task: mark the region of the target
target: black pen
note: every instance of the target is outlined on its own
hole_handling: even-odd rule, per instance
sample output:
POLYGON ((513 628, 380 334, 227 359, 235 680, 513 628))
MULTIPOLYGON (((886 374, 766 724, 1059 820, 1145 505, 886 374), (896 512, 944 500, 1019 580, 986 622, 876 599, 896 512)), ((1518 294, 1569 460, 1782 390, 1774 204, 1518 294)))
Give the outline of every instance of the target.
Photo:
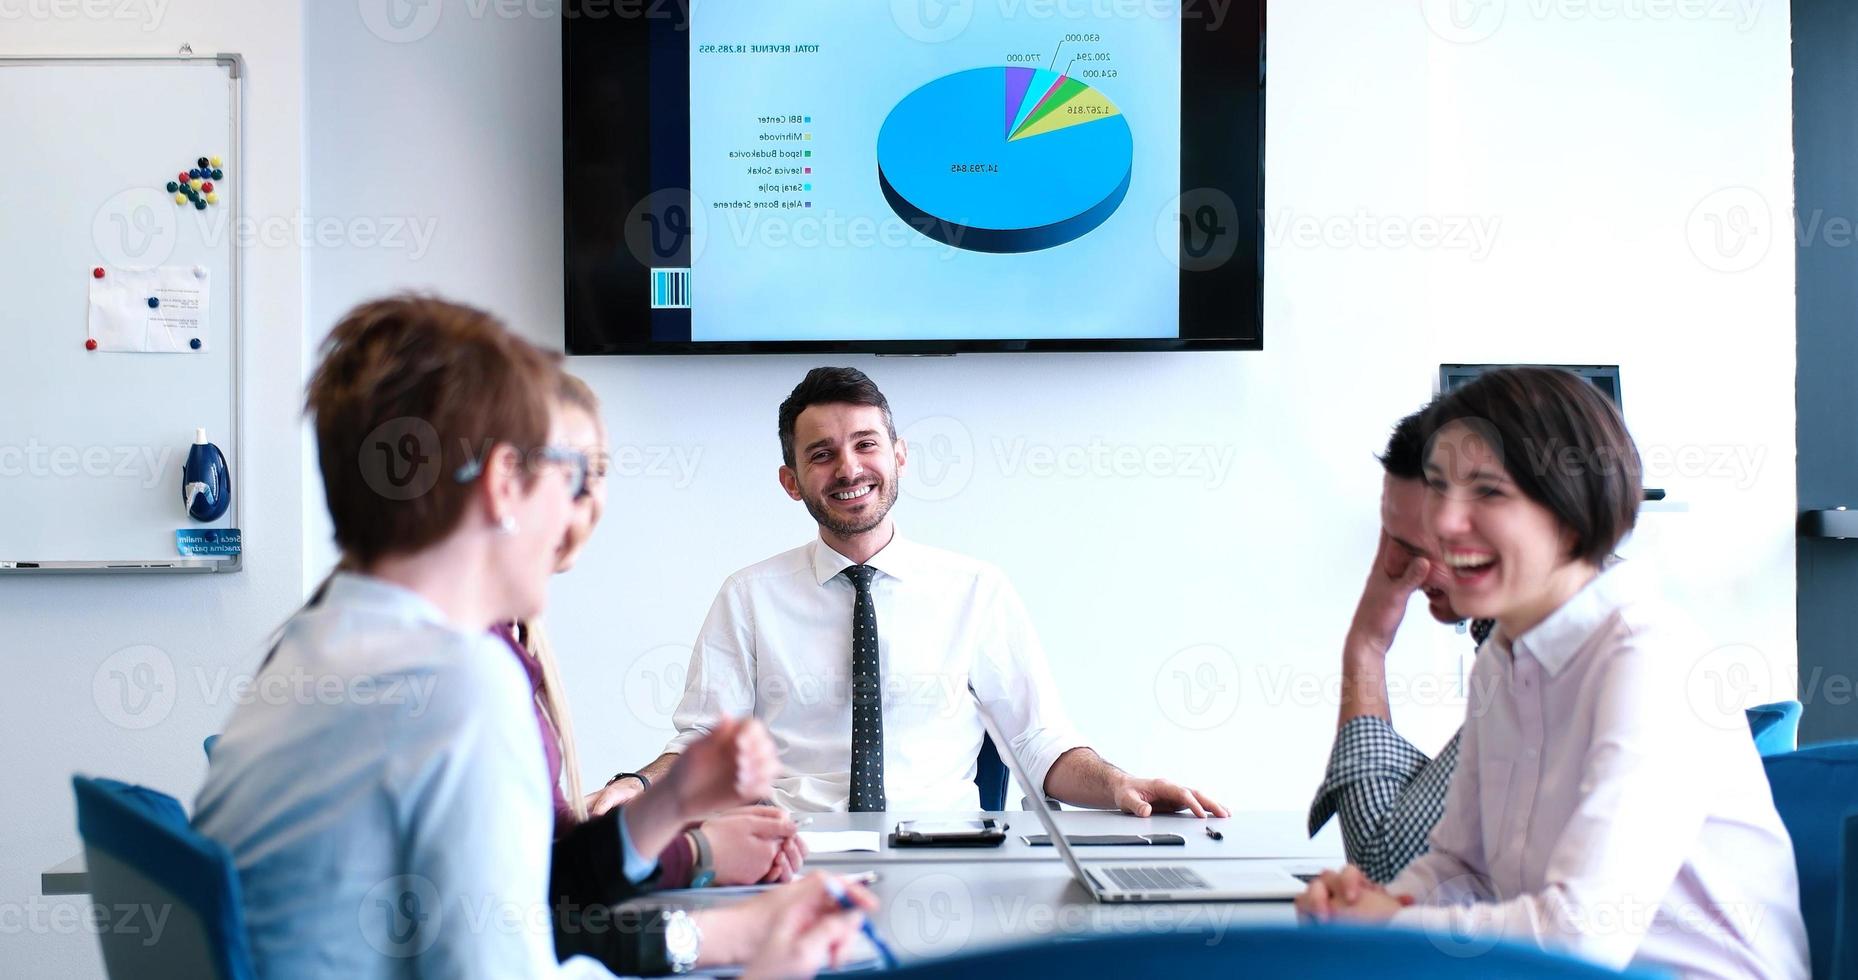
POLYGON ((1223 840, 1223 833, 1214 829, 1209 825, 1202 825, 1208 837, 1216 841, 1223 840))

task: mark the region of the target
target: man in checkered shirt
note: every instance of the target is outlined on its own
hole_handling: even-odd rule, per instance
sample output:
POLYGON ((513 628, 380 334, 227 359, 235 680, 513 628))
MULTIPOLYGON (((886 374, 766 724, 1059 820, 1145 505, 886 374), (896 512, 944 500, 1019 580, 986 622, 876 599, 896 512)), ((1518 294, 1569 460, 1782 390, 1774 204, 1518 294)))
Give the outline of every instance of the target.
MULTIPOLYGON (((1382 531, 1378 550, 1345 642, 1339 727, 1324 780, 1309 811, 1309 831, 1313 836, 1334 815, 1339 814, 1348 860, 1376 882, 1390 882, 1409 862, 1427 850, 1427 838, 1441 815, 1445 794, 1458 759, 1459 735, 1455 734, 1436 758, 1430 758, 1397 733, 1391 723, 1384 661, 1414 590, 1426 592, 1432 616, 1442 623, 1462 622, 1441 587, 1448 573, 1442 563, 1429 559, 1421 521, 1426 489, 1423 479, 1422 409, 1399 422, 1383 455, 1382 531)), ((1480 646, 1494 624, 1480 619, 1469 630, 1480 646)))

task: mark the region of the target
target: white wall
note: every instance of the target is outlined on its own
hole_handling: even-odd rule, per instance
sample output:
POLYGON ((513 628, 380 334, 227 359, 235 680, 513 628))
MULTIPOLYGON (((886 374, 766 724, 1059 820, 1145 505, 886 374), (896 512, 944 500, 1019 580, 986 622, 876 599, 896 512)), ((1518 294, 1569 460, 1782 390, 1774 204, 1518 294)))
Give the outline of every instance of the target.
MULTIPOLYGON (((1794 668, 1792 260, 1782 222, 1792 205, 1787 8, 1769 1, 1747 22, 1634 16, 1707 7, 1496 0, 1466 29, 1439 17, 1446 4, 1303 0, 1270 5, 1266 351, 1254 354, 846 358, 882 383, 915 445, 914 476, 896 514, 907 534, 994 560, 1011 574, 1039 623, 1070 707, 1105 754, 1129 767, 1198 781, 1235 806, 1300 810, 1319 775, 1334 717, 1325 690, 1376 532, 1374 453, 1391 422, 1428 396, 1441 360, 1621 363, 1628 419, 1675 504, 1646 516, 1631 555, 1662 566, 1703 623, 1783 685, 1794 668), (1157 453, 1171 464, 1089 472, 1094 446, 1157 453), (1223 479, 1174 472, 1174 459, 1225 461, 1223 479), (1436 245, 1389 245, 1402 228, 1450 232, 1436 245), (1709 234, 1725 219, 1753 234, 1717 246, 1709 234), (1718 448, 1760 463, 1721 469, 1718 448)), ((425 287, 488 306, 543 343, 558 344, 560 311, 558 23, 450 0, 400 32, 342 2, 303 10, 303 198, 330 233, 304 250, 308 343, 353 302, 397 288, 425 287)), ((663 743, 680 660, 724 574, 808 537, 811 523, 775 486, 774 408, 815 357, 578 360, 605 400, 620 467, 605 524, 579 570, 557 581, 552 617, 592 779, 648 760, 663 743)), ((170 642, 177 658, 246 665, 297 577, 264 578, 255 570, 241 583, 6 583, 0 597, 27 625, 9 664, 26 664, 24 684, 0 695, 27 792, 0 810, 40 843, 6 849, 5 902, 28 893, 23 875, 75 849, 63 776, 74 768, 135 774, 188 798, 198 771, 194 740, 226 712, 183 709, 148 733, 122 733, 98 718, 89 685, 100 659, 125 642, 170 642), (223 615, 230 625, 214 641, 177 640, 171 615, 223 615)), ((1396 703, 1396 718, 1426 747, 1444 741, 1462 711, 1450 688, 1467 642, 1416 613, 1392 660, 1401 679, 1447 687, 1396 703)), ((319 517, 317 487, 296 496, 295 394, 301 368, 294 352, 259 364, 277 398, 252 400, 279 444, 275 506, 319 517)), ((223 48, 293 43, 296 12, 229 14, 204 0, 175 0, 167 17, 229 34, 223 48)), ((278 270, 262 301, 288 311, 267 320, 295 343, 294 280, 278 270)), ((170 43, 71 28, 65 47, 170 43)), ((304 531, 302 564, 313 575, 327 563, 324 526, 304 531)), ((298 135, 268 131, 277 155, 294 156, 298 135)), ((294 112, 294 95, 269 104, 271 118, 294 112)), ((264 113, 253 99, 254 157, 264 113)))
MULTIPOLYGON (((39 872, 79 851, 69 779, 74 772, 123 778, 157 787, 190 803, 205 770, 200 739, 219 728, 232 707, 221 681, 251 669, 262 638, 300 599, 302 588, 301 498, 303 491, 296 398, 270 396, 300 390, 303 376, 302 282, 299 250, 291 239, 250 248, 244 301, 246 398, 240 472, 246 571, 226 576, 8 579, 0 583, 0 669, 0 742, 7 788, 0 800, 0 975, 100 977, 103 968, 95 939, 77 917, 88 905, 83 898, 39 899, 39 872), (108 672, 136 660, 173 669, 172 680, 158 672, 161 694, 126 702, 108 672), (151 644, 159 655, 121 650, 151 644)), ((245 192, 248 215, 271 224, 290 221, 300 210, 302 59, 299 7, 295 1, 153 0, 126 4, 10 4, 0 9, 0 51, 10 54, 171 54, 188 42, 196 53, 237 52, 246 56, 245 192)), ((60 514, 57 520, 82 520, 82 514, 60 514)))

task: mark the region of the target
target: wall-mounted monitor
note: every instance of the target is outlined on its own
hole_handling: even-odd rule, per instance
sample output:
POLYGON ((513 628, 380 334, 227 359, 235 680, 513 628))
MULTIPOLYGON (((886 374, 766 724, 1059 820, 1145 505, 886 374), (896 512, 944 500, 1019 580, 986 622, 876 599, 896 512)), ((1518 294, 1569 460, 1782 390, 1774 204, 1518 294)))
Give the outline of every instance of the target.
POLYGON ((1483 373, 1501 368, 1531 366, 1555 368, 1575 374, 1589 381, 1623 412, 1619 367, 1615 365, 1559 365, 1477 364, 1440 364, 1440 392, 1449 392, 1468 383, 1483 373))
POLYGON ((1264 57, 1263 0, 1155 0, 1126 4, 946 2, 942 0, 645 0, 563 18, 566 347, 573 354, 1195 350, 1261 350, 1264 57))

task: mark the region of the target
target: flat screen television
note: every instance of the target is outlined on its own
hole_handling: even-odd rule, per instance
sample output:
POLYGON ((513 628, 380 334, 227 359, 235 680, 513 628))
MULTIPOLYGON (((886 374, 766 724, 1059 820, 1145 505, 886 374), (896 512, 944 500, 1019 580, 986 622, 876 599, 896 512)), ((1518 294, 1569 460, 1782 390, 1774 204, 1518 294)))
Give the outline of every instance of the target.
POLYGON ((563 17, 565 344, 571 354, 1225 350, 1261 350, 1264 78, 1264 0, 621 0, 563 17))

